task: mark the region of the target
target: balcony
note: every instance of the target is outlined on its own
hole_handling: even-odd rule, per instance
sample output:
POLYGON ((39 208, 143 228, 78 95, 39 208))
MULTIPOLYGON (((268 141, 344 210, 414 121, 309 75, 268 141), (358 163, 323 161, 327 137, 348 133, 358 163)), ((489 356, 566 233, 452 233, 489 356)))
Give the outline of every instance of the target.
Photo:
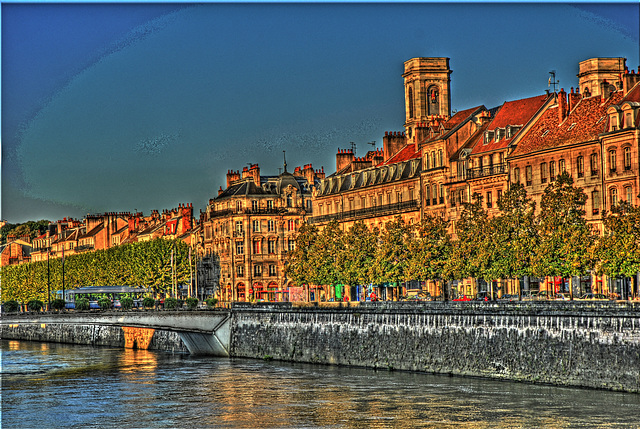
POLYGON ((505 174, 507 171, 506 167, 506 163, 500 163, 502 164, 497 164, 490 166, 485 167, 473 168, 467 170, 467 175, 468 179, 472 179, 491 176, 501 174, 505 174))
POLYGON ((342 221, 354 220, 377 216, 391 215, 419 209, 419 201, 415 200, 402 202, 353 210, 346 211, 328 215, 316 216, 309 218, 309 223, 312 224, 328 222, 334 219, 342 221))

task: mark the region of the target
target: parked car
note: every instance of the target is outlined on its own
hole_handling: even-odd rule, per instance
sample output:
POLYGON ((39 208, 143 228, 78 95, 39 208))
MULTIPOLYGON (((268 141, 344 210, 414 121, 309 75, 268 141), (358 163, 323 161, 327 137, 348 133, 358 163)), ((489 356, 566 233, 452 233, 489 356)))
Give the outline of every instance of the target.
POLYGON ((519 296, 516 294, 503 294, 499 299, 499 300, 506 301, 515 301, 519 300, 519 296))
POLYGON ((585 293, 585 294, 580 297, 579 300, 609 300, 609 298, 604 294, 585 293))
POLYGON ((452 300, 455 301, 470 301, 472 300, 471 297, 470 297, 466 295, 460 295, 456 298, 452 300))
POLYGON ((489 296, 488 292, 479 292, 474 299, 476 301, 489 301, 489 296))
POLYGON ((569 294, 565 293, 556 293, 554 299, 557 301, 562 301, 569 300, 571 299, 569 294))
POLYGON ((554 293, 547 291, 541 291, 539 292, 538 292, 534 299, 539 300, 546 300, 553 299, 555 295, 554 293))

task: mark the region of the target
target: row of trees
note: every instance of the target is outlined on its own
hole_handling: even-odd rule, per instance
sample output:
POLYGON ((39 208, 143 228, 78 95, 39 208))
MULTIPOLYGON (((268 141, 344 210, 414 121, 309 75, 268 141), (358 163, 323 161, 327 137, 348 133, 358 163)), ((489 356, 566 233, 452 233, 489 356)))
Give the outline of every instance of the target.
POLYGON ((177 284, 186 284, 190 282, 189 249, 188 245, 180 240, 155 239, 151 241, 127 244, 106 249, 67 256, 64 260, 57 258, 52 260, 2 267, 2 284, 1 297, 2 301, 13 300, 24 302, 35 300, 47 301, 48 284, 52 293, 57 290, 61 290, 63 285, 63 262, 64 264, 64 283, 66 289, 89 286, 123 285, 142 286, 150 289, 155 293, 171 292, 174 271, 177 284), (172 253, 175 266, 172 271, 172 253))
MULTIPOLYGON (((408 225, 398 216, 383 228, 370 230, 361 222, 356 222, 349 231, 342 231, 335 220, 320 231, 315 226, 306 224, 301 227, 294 251, 290 254, 287 266, 287 275, 300 284, 327 285, 338 284, 359 285, 366 284, 397 283, 412 280, 437 280, 442 285, 455 279, 478 278, 489 280, 552 276, 567 278, 584 275, 591 271, 613 277, 634 277, 640 270, 640 208, 623 202, 604 215, 604 235, 597 234, 586 221, 584 208, 587 198, 582 189, 574 186, 572 177, 565 172, 545 189, 538 213, 535 203, 529 198, 523 185, 514 183, 498 201, 499 214, 490 218, 483 207, 481 197, 476 195, 471 202, 465 204, 456 228, 457 238, 453 239, 448 232, 449 222, 441 217, 427 215, 420 225, 408 225)), ((446 294, 448 288, 443 288, 442 293, 446 294)))
POLYGON ((8 223, 4 225, 0 228, 0 244, 6 244, 8 235, 15 235, 19 238, 27 235, 31 240, 45 233, 51 221, 45 220, 40 220, 38 221, 30 221, 23 223, 12 224, 8 223))

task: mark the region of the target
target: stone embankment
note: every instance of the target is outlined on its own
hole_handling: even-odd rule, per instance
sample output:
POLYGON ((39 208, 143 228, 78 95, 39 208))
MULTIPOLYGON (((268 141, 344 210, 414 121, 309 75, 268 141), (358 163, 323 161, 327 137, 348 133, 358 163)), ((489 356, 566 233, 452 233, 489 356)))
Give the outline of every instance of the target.
MULTIPOLYGON (((346 365, 388 370, 404 370, 616 390, 640 393, 640 303, 592 302, 444 302, 410 303, 379 302, 375 303, 328 303, 323 305, 261 304, 234 304, 230 310, 229 351, 230 356, 323 364, 346 365)), ((2 338, 115 346, 125 346, 125 332, 122 327, 104 326, 89 323, 69 324, 20 324, 21 316, 4 316, 2 338)), ((148 348, 182 352, 186 350, 177 332, 155 329, 148 348)))

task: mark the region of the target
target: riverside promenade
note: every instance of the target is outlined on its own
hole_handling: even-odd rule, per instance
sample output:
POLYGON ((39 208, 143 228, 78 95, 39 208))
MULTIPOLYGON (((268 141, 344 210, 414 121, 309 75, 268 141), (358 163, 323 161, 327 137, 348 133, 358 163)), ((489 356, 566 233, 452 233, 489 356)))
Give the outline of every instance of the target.
POLYGON ((53 314, 39 313, 2 315, 2 339, 68 342, 72 343, 146 348, 234 357, 240 357, 372 368, 380 370, 401 370, 614 390, 640 393, 640 303, 630 302, 565 301, 561 302, 518 301, 514 302, 444 302, 306 303, 235 303, 228 309, 188 311, 120 311, 53 314), (215 353, 200 344, 212 342, 220 341, 221 348, 215 353), (191 318, 199 322, 187 322, 191 318))

